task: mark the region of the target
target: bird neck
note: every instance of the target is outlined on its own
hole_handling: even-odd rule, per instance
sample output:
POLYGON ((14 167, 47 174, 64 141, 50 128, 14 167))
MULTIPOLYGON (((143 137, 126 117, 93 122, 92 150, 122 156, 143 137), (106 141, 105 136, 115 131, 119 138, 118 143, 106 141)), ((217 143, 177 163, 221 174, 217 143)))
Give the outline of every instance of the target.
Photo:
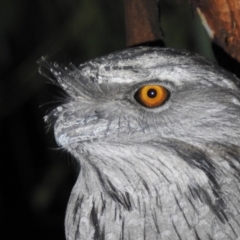
MULTIPOLYGON (((210 182, 209 176, 202 169, 192 166, 180 157, 182 153, 177 155, 173 152, 169 152, 164 146, 158 145, 158 148, 154 148, 154 143, 150 146, 139 147, 135 145, 129 146, 106 146, 100 144, 95 146, 95 153, 90 145, 85 153, 92 152, 81 157, 81 172, 70 197, 66 218, 66 234, 68 240, 93 239, 197 239, 206 239, 210 236, 216 236, 211 239, 225 240, 227 235, 235 237, 234 232, 240 231, 240 227, 236 226, 232 227, 233 223, 228 220, 233 213, 236 222, 240 222, 240 218, 233 206, 238 204, 238 198, 233 198, 233 187, 236 193, 240 195, 237 185, 221 182, 226 178, 224 171, 217 172, 222 189, 217 189, 218 185, 213 186, 214 182, 210 182), (225 193, 220 195, 221 191, 225 193)), ((191 156, 193 161, 196 154, 191 156)), ((192 154, 189 149, 188 155, 192 154)))

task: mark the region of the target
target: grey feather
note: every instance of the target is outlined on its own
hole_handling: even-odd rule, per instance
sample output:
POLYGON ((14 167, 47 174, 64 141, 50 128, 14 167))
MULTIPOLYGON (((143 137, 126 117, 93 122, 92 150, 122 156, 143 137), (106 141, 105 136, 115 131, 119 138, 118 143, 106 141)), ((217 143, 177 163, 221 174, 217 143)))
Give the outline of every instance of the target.
POLYGON ((71 64, 66 68, 43 59, 41 65, 49 69, 67 94, 66 103, 52 111, 45 119, 50 122, 54 115, 54 130, 57 143, 73 155, 82 167, 78 179, 72 191, 67 210, 65 223, 67 240, 106 239, 145 240, 143 239, 175 240, 212 239, 217 240, 240 239, 240 82, 236 77, 209 61, 197 55, 178 50, 141 47, 126 50, 93 60, 76 67, 71 64), (134 95, 139 88, 147 84, 160 84, 169 90, 170 96, 163 106, 151 109, 142 106, 135 100, 134 95))

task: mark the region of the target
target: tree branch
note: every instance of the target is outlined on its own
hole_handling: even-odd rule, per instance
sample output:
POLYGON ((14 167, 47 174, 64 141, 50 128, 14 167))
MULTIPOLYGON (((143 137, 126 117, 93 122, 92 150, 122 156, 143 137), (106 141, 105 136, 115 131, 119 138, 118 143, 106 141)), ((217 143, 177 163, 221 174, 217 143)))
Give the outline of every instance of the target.
POLYGON ((138 45, 142 45, 147 44, 151 45, 151 43, 157 43, 157 45, 163 45, 163 40, 162 42, 163 37, 160 26, 160 17, 158 4, 157 0, 124 0, 125 13, 126 35, 126 41, 128 47, 138 45))
POLYGON ((213 42, 220 46, 232 57, 236 59, 240 62, 240 0, 191 0, 192 3, 197 10, 207 31, 213 42))

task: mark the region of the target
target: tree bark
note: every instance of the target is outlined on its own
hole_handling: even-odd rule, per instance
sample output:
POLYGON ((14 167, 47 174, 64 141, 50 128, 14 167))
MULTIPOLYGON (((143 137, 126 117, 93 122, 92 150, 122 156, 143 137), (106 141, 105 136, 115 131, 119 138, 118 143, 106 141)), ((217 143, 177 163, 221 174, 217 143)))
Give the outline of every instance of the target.
POLYGON ((240 0, 190 0, 196 9, 202 20, 203 24, 212 40, 214 42, 225 50, 228 54, 239 62, 240 62, 240 0))
POLYGON ((163 45, 163 37, 160 26, 160 13, 158 4, 158 0, 124 0, 125 14, 126 36, 126 41, 128 47, 139 45, 163 45))

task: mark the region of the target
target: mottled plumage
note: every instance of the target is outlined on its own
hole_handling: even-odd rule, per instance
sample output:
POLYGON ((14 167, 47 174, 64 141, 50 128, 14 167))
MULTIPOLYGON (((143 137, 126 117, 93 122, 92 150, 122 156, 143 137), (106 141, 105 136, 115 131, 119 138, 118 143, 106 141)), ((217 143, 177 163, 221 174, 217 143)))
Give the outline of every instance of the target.
POLYGON ((170 49, 139 47, 108 55, 75 67, 71 65, 66 68, 55 63, 49 63, 43 59, 41 65, 49 69, 67 94, 66 103, 52 111, 45 119, 49 122, 54 117, 54 130, 57 143, 73 155, 81 166, 80 174, 70 197, 66 215, 66 240, 108 239, 119 240, 194 240, 205 240, 210 239, 219 240, 240 239, 240 88, 240 81, 235 77, 204 58, 187 52, 170 49), (171 93, 168 99, 162 106, 155 108, 147 108, 141 105, 135 100, 134 95, 139 88, 149 84, 162 85, 171 93))

